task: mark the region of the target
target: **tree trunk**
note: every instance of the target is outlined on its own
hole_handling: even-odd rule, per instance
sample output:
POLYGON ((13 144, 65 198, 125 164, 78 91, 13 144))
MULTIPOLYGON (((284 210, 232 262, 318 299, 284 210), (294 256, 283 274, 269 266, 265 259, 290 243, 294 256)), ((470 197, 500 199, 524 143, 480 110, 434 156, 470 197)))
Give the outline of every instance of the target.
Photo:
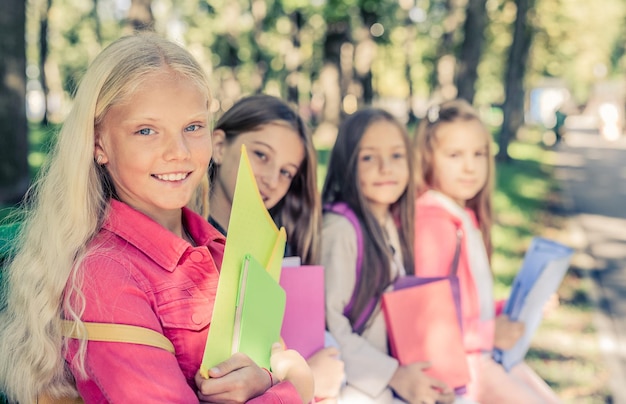
POLYGON ((405 42, 403 47, 406 56, 404 70, 405 77, 408 87, 408 116, 407 127, 413 127, 418 121, 418 119, 414 107, 414 87, 412 70, 413 68, 413 55, 415 51, 414 40, 416 34, 416 30, 413 24, 407 23, 407 33, 405 42))
POLYGON ((47 0, 45 3, 45 7, 42 7, 39 18, 40 23, 39 32, 39 65, 40 79, 43 95, 44 93, 44 112, 41 124, 44 126, 48 124, 48 114, 47 101, 49 93, 50 93, 45 68, 48 57, 49 50, 48 45, 48 16, 52 0, 47 0))
POLYGON ((466 11, 466 19, 464 25, 464 39, 461 46, 460 57, 457 67, 457 73, 456 84, 458 91, 458 97, 465 99, 470 103, 473 103, 475 92, 475 84, 477 80, 477 70, 481 55, 484 38, 484 31, 486 26, 487 20, 485 5, 487 0, 468 0, 466 11))
MULTIPOLYGON (((99 17, 98 10, 98 6, 99 0, 93 0, 93 7, 91 13, 91 17, 94 23, 94 29, 97 41, 100 46, 102 46, 102 26, 101 21, 99 17)), ((48 0, 48 10, 50 7, 51 0, 48 0)))
POLYGON ((151 0, 131 0, 131 5, 128 14, 127 26, 132 32, 143 31, 154 31, 154 17, 151 10, 151 0))
POLYGON ((29 185, 29 168, 27 158, 28 153, 27 124, 25 105, 26 85, 25 17, 26 13, 24 0, 5 0, 0 15, 0 204, 15 203, 22 198, 29 185))
POLYGON ((370 27, 375 23, 379 21, 380 17, 377 12, 369 11, 365 7, 361 7, 360 10, 361 19, 363 26, 360 31, 358 40, 355 47, 355 74, 362 91, 360 103, 371 106, 374 99, 373 77, 372 66, 376 57, 377 46, 370 32, 370 27))
POLYGON ((522 126, 524 118, 524 99, 525 95, 524 86, 524 79, 527 61, 532 38, 532 29, 527 23, 528 14, 534 4, 534 0, 516 0, 517 10, 516 19, 514 25, 513 40, 510 49, 505 78, 505 100, 503 106, 503 121, 501 130, 499 134, 498 141, 499 149, 496 157, 498 161, 508 161, 512 159, 508 153, 508 146, 512 138, 514 138, 519 128, 522 126))
POLYGON ((348 69, 342 65, 342 52, 344 44, 350 44, 350 26, 349 17, 329 24, 327 30, 324 42, 324 66, 320 74, 320 81, 323 88, 324 96, 324 104, 322 121, 330 123, 334 125, 338 125, 342 116, 342 101, 346 94, 347 89, 345 85, 347 80, 343 75, 348 69))
POLYGON ((437 47, 437 60, 436 67, 433 72, 433 98, 438 102, 455 98, 457 94, 457 90, 455 86, 454 80, 456 61, 456 56, 454 50, 455 43, 454 38, 455 33, 461 23, 459 13, 457 13, 457 1, 453 0, 444 0, 444 6, 446 11, 446 15, 443 21, 443 27, 444 31, 437 47))
POLYGON ((292 47, 291 54, 287 55, 286 56, 287 61, 285 65, 288 72, 287 81, 287 99, 288 101, 297 105, 300 101, 299 86, 299 81, 302 67, 301 62, 301 29, 304 23, 304 18, 301 12, 296 10, 291 14, 292 26, 292 47))

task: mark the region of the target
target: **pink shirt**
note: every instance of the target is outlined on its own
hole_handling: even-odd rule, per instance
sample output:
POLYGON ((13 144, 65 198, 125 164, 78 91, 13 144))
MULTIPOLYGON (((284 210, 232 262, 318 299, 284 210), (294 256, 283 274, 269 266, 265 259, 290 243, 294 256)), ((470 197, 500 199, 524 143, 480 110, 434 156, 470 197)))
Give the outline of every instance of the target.
MULTIPOLYGON (((79 268, 84 276, 81 290, 85 300, 84 321, 135 325, 150 328, 165 335, 174 344, 176 356, 162 349, 128 343, 88 342, 85 364, 88 380, 78 380, 78 372, 72 367, 79 391, 86 403, 120 402, 163 403, 197 403, 194 376, 200 366, 211 319, 225 243, 225 238, 202 217, 187 209, 183 209, 183 221, 187 230, 196 243, 195 247, 136 210, 121 202, 112 199, 107 219, 101 231, 89 245, 87 255, 79 268)), ((299 403, 298 391, 289 383, 280 383, 261 396, 250 401, 256 403, 299 403)), ((78 342, 71 339, 66 357, 70 363, 77 350, 78 342)))
MULTIPOLYGON (((448 211, 434 198, 428 192, 417 198, 416 204, 414 252, 415 256, 415 274, 424 277, 434 277, 447 276, 453 259, 456 247, 456 231, 463 226, 462 221, 448 211)), ((484 351, 489 351, 493 350, 494 326, 494 321, 481 321, 479 304, 478 289, 470 267, 465 236, 462 242, 458 271, 463 323, 464 345, 468 353, 484 351)), ((474 227, 478 225, 475 215, 471 210, 466 210, 472 219, 474 227)))

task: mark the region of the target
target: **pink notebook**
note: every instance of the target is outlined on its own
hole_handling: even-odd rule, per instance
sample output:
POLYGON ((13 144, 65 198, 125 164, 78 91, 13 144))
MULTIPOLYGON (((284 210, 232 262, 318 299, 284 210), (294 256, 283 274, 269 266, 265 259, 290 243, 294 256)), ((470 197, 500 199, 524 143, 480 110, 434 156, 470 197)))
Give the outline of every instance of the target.
POLYGON ((471 380, 455 305, 449 282, 445 280, 437 281, 384 293, 382 299, 382 308, 386 322, 391 353, 403 365, 421 361, 429 361, 433 365, 424 372, 446 383, 453 388, 463 387, 471 380))
POLYGON ((305 265, 295 267, 283 266, 281 271, 280 284, 286 292, 286 305, 281 334, 287 348, 297 350, 304 358, 308 358, 324 346, 325 320, 324 285, 324 268, 320 266, 309 266, 305 265))

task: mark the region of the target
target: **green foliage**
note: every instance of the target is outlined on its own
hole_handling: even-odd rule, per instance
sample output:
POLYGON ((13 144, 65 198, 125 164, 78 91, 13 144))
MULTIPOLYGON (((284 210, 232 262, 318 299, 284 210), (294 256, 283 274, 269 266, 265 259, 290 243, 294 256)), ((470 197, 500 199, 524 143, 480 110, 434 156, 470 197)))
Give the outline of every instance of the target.
POLYGON ((593 84, 597 81, 617 75, 623 75, 624 61, 619 49, 624 44, 624 22, 626 18, 626 4, 621 0, 604 0, 600 8, 597 3, 582 0, 538 0, 536 9, 533 15, 533 20, 535 27, 535 39, 532 51, 531 68, 528 81, 535 82, 544 76, 564 78, 579 102, 585 101, 593 84))
MULTIPOLYGON (((392 97, 426 99, 430 97, 433 85, 431 81, 437 64, 437 47, 442 38, 448 16, 464 17, 461 3, 438 0, 161 0, 152 2, 156 31, 184 41, 213 75, 216 99, 227 102, 248 93, 262 91, 285 96, 288 82, 299 87, 301 103, 307 104, 313 95, 324 60, 324 39, 329 29, 334 30, 338 24, 348 28, 348 37, 357 42, 369 35, 373 24, 380 24, 372 38, 377 45, 372 81, 377 98, 392 97)), ((624 39, 626 35, 626 4, 620 0, 607 0, 599 7, 585 0, 538 0, 530 18, 534 31, 534 42, 531 52, 527 84, 531 86, 545 76, 564 78, 581 103, 605 66, 609 77, 623 71, 626 66, 624 39)), ((102 47, 121 35, 129 2, 110 0, 55 0, 48 15, 51 71, 51 83, 57 83, 68 98, 87 65, 102 47)), ((478 106, 503 102, 503 77, 516 9, 513 0, 488 0, 487 5, 488 24, 479 71, 476 98, 478 106)), ((40 0, 28 0, 29 61, 36 63, 39 56, 36 48, 40 18, 44 2, 40 0)), ((453 48, 456 53, 464 32, 457 30, 453 35, 453 48)))

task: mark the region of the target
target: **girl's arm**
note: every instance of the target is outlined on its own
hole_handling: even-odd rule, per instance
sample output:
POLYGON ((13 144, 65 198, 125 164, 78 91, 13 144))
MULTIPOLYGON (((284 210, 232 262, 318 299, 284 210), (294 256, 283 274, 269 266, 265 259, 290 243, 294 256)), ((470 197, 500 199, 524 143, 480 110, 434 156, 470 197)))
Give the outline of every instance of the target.
MULTIPOLYGON (((162 349, 148 346, 126 343, 89 341, 85 357, 85 370, 88 378, 84 380, 75 366, 71 367, 78 389, 86 404, 93 402, 188 403, 197 401, 196 394, 187 382, 175 355, 162 349)), ((130 274, 127 268, 116 260, 104 257, 89 257, 83 263, 82 268, 84 275, 82 290, 85 301, 85 310, 82 316, 83 321, 134 325, 148 328, 162 333, 163 329, 156 315, 148 294, 130 274)), ((78 348, 78 341, 73 339, 68 342, 66 357, 71 364, 78 348)))
POLYGON ((315 384, 315 397, 318 401, 325 398, 334 398, 338 397, 340 390, 345 379, 344 362, 339 358, 341 352, 333 346, 329 346, 321 349, 308 358, 307 362, 313 373, 315 384))
POLYGON ((397 360, 386 354, 386 334, 383 315, 378 309, 374 311, 372 332, 376 334, 373 338, 380 342, 379 347, 373 345, 368 340, 353 332, 349 320, 343 313, 344 308, 348 303, 352 294, 356 280, 356 261, 357 257, 356 234, 354 229, 349 221, 341 216, 327 213, 324 218, 324 222, 322 234, 322 253, 321 262, 325 269, 326 311, 326 318, 328 330, 339 344, 341 355, 344 362, 347 382, 372 397, 380 395, 388 385, 398 366, 397 360))
POLYGON ((294 350, 284 350, 279 343, 272 347, 272 371, 260 368, 246 355, 238 353, 209 371, 209 379, 202 378, 199 371, 194 379, 198 388, 198 396, 201 402, 213 403, 226 402, 230 403, 281 404, 287 402, 309 402, 313 396, 313 379, 305 360, 294 350))

